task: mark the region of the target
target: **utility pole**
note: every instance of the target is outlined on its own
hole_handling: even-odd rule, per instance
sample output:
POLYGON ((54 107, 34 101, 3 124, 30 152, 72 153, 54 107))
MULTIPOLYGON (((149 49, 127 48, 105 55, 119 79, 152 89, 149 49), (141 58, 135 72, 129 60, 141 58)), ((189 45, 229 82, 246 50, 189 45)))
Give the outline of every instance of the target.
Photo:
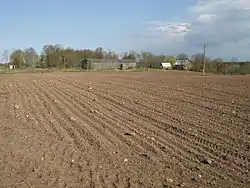
POLYGON ((62 56, 62 59, 64 67, 64 72, 66 69, 66 63, 65 56, 62 56))
POLYGON ((205 70, 206 56, 206 49, 207 45, 205 43, 204 45, 204 52, 203 56, 204 54, 203 59, 203 75, 202 73, 203 77, 205 74, 205 70))
POLYGON ((9 64, 9 55, 7 50, 5 50, 3 54, 3 61, 6 65, 6 68, 8 68, 9 64))

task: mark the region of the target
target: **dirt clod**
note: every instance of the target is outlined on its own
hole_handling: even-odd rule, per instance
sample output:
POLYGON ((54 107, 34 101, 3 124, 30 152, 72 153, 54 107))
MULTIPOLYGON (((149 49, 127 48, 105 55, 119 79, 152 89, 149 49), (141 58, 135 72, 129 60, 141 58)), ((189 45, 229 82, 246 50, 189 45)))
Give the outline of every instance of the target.
POLYGON ((76 121, 76 118, 74 117, 70 117, 71 122, 72 121, 76 121))
POLYGON ((201 161, 203 164, 211 164, 212 162, 212 160, 208 158, 206 158, 201 161))
POLYGON ((150 159, 150 156, 148 154, 144 153, 140 155, 147 159, 150 159))
POLYGON ((97 110, 90 110, 90 113, 97 113, 97 110))
POLYGON ((176 185, 179 187, 185 187, 185 183, 180 183, 176 185))
POLYGON ((132 133, 127 132, 123 134, 126 136, 136 136, 136 133, 132 132, 132 133))
POLYGON ((171 183, 173 183, 173 179, 169 178, 166 178, 166 182, 171 183))

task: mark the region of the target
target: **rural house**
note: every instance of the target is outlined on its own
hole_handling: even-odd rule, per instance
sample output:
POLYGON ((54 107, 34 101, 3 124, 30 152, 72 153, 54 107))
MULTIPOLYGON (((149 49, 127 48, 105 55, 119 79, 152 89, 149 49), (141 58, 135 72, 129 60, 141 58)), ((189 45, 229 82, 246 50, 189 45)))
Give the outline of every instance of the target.
POLYGON ((192 66, 191 61, 188 59, 184 59, 186 60, 176 60, 175 67, 176 69, 181 70, 189 70, 192 66))

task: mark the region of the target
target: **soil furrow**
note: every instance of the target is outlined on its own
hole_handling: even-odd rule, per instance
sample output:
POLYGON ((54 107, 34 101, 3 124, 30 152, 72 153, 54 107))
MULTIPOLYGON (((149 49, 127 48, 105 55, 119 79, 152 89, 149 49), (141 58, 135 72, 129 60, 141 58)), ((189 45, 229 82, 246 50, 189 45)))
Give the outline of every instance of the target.
MULTIPOLYGON (((237 154, 239 151, 235 151, 233 155, 240 158, 242 160, 246 160, 249 158, 243 155, 237 154)), ((222 146, 217 146, 215 143, 211 144, 217 147, 215 148, 218 148, 218 152, 219 151, 223 150, 221 151, 225 150, 220 147, 222 146)), ((119 97, 120 99, 124 97, 120 97, 122 96, 118 94, 120 93, 115 92, 117 93, 113 95, 118 98, 119 97)), ((128 99, 130 98, 125 98, 124 101, 126 101, 126 104, 130 102, 132 103, 133 102, 128 99)), ((144 112, 142 113, 146 113, 148 110, 148 108, 143 109, 146 111, 144 112)), ((224 153, 227 155, 228 153, 229 152, 224 153)), ((188 133, 185 135, 189 134, 191 133, 188 133)), ((97 88, 96 90, 98 90, 97 88)), ((151 113, 153 113, 152 111, 151 113)), ((205 149, 207 149, 206 147, 205 149)))
MULTIPOLYGON (((184 105, 181 103, 183 102, 179 101, 182 105, 178 105, 178 99, 178 98, 175 99, 167 94, 165 94, 169 96, 163 100, 166 102, 160 102, 159 104, 159 100, 154 102, 158 105, 157 108, 150 108, 153 106, 147 106, 147 108, 152 109, 152 110, 160 113, 159 115, 163 112, 164 112, 166 105, 164 104, 168 103, 167 106, 171 105, 169 104, 175 105, 175 108, 170 109, 168 108, 167 114, 171 113, 172 109, 176 109, 178 106, 181 110, 174 113, 185 113, 184 111, 186 111, 186 113, 184 117, 190 114, 191 115, 195 112, 201 114, 199 118, 201 122, 205 122, 210 119, 214 121, 210 121, 208 125, 210 126, 207 128, 203 126, 199 127, 202 128, 206 130, 206 131, 209 130, 213 131, 214 130, 209 127, 214 126, 215 126, 222 127, 220 128, 224 131, 213 132, 212 134, 216 134, 217 132, 218 137, 216 138, 220 139, 222 135, 221 136, 221 132, 223 132, 228 129, 228 132, 232 132, 232 128, 237 128, 237 126, 230 126, 231 123, 232 125, 232 120, 227 118, 228 117, 232 117, 232 110, 227 116, 226 113, 223 113, 223 120, 216 121, 215 117, 210 115, 212 109, 207 112, 201 112, 205 110, 207 111, 207 108, 204 109, 202 105, 200 109, 196 110, 196 106, 195 108, 187 108, 188 105, 184 105), (219 125, 214 123, 219 123, 220 126, 217 126, 219 125), (162 110, 157 110, 160 109, 162 110), (209 125, 212 124, 211 126, 209 125)), ((140 100, 147 99, 148 99, 148 96, 143 96, 139 97, 140 100)), ((148 104, 146 102, 141 104, 141 102, 136 101, 134 102, 138 105, 148 104)), ((116 92, 121 93, 122 89, 121 89, 117 88, 116 92)), ((97 87, 108 88, 104 85, 100 86, 96 85, 96 87, 97 87)), ((128 93, 127 89, 123 89, 126 93, 128 93)), ((222 136, 228 136, 228 133, 226 133, 222 136)), ((151 98, 156 99, 153 95, 151 98)), ((136 93, 133 97, 134 98, 136 97, 136 93)), ((239 121, 235 121, 233 122, 237 122, 239 121)), ((235 137, 232 139, 236 139, 235 137)), ((185 101, 183 101, 184 103, 185 104, 185 101)), ((121 97, 121 95, 118 96, 121 97)), ((221 118, 222 117, 218 118, 221 119, 221 118)), ((240 140, 237 141, 240 142, 240 140)), ((233 136, 235 135, 230 135, 233 136)))
MULTIPOLYGON (((108 136, 112 138, 111 134, 116 136, 116 138, 115 139, 119 138, 120 142, 119 142, 120 145, 125 143, 129 146, 125 149, 126 151, 137 148, 135 149, 136 153, 140 153, 142 154, 146 152, 152 152, 152 154, 157 154, 156 150, 161 151, 153 146, 151 146, 151 143, 147 142, 144 141, 139 138, 136 138, 141 135, 137 132, 137 136, 133 136, 130 140, 129 137, 125 138, 124 134, 127 133, 132 133, 133 130, 124 124, 124 121, 118 119, 122 116, 117 116, 117 118, 112 117, 114 114, 111 115, 106 111, 108 104, 105 104, 106 108, 102 105, 101 105, 104 101, 97 102, 96 99, 94 102, 88 102, 88 99, 84 96, 89 93, 87 93, 78 95, 70 94, 73 92, 69 92, 65 91, 64 94, 70 98, 74 98, 74 101, 76 101, 76 106, 78 105, 80 109, 78 110, 82 110, 81 105, 85 107, 83 108, 88 110, 82 113, 91 113, 88 115, 92 120, 103 123, 102 124, 102 126, 104 126, 106 130, 100 130, 99 131, 97 127, 95 131, 100 132, 99 134, 104 131, 107 133, 107 128, 110 133, 109 135, 103 135, 107 137, 108 136), (138 148, 138 143, 141 143, 141 147, 138 148), (89 112, 92 111, 90 110, 95 111, 94 114, 89 112), (114 125, 111 127, 108 125, 110 124, 114 125), (101 117, 98 119, 95 116, 101 117), (129 147, 132 145, 134 147, 129 147), (98 111, 94 110, 98 109, 98 111), (118 122, 119 120, 119 124, 117 124, 118 122), (91 107, 92 109, 89 108, 91 107)), ((110 142, 118 144, 117 140, 110 140, 110 142)), ((69 90, 74 92, 75 93, 74 88, 70 87, 68 87, 69 90)), ((89 94, 90 101, 91 101, 96 98, 90 96, 89 94)), ((52 88, 56 90, 64 89, 56 87, 52 88)), ((119 145, 115 146, 119 148, 119 145)), ((164 157, 162 157, 162 160, 164 160, 164 157)), ((132 150, 131 153, 133 153, 132 150)), ((115 148, 114 151, 116 150, 115 148)))
MULTIPOLYGON (((58 98, 58 103, 62 101, 58 97, 60 96, 58 96, 59 94, 58 95, 55 93, 55 91, 52 90, 52 88, 49 87, 51 90, 49 90, 50 91, 50 94, 52 94, 58 98)), ((137 157, 133 155, 133 158, 135 158, 133 160, 136 159, 137 157)), ((130 171, 134 171, 131 168, 130 171)), ((64 99, 67 100, 67 98, 64 99)), ((109 151, 111 148, 109 148, 109 151)), ((79 115, 78 117, 80 117, 79 115)), ((98 136, 98 135, 95 135, 98 136)), ((65 96, 64 96, 65 97, 65 96)), ((72 99, 72 98, 71 99, 72 99)), ((100 138, 100 137, 99 137, 100 138)), ((107 149, 108 149, 108 148, 107 149)), ((112 150, 111 150, 112 151, 112 150)), ((118 153, 119 153, 119 152, 118 153)), ((158 168, 159 169, 159 168, 158 168)))
MULTIPOLYGON (((185 147, 184 148, 182 144, 184 143, 180 143, 179 147, 187 151, 186 153, 190 153, 191 151, 195 151, 193 146, 192 145, 193 149, 189 149, 189 148, 184 149, 185 147)), ((182 135, 178 134, 177 136, 175 132, 175 136, 176 135, 174 139, 175 139, 175 141, 179 138, 177 137, 182 137, 182 135)), ((180 154, 183 155, 187 157, 187 159, 191 160, 195 160, 191 158, 190 158, 186 155, 183 153, 180 154)), ((200 155, 196 156, 200 158, 202 156, 200 155)), ((228 164, 222 166, 227 167, 226 165, 228 164)), ((190 138, 187 140, 192 140, 190 138)), ((115 101, 111 102, 114 103, 115 103, 115 101)), ((117 105, 116 108, 119 108, 117 105)), ((108 103, 106 102, 105 102, 106 104, 108 103)), ((174 149, 177 150, 177 148, 174 149)), ((99 97, 101 97, 100 95, 99 97)), ((207 149, 206 147, 205 149, 207 149)), ((181 160, 183 160, 182 158, 181 160)), ((197 160, 196 162, 198 162, 197 160)), ((142 114, 141 115, 142 117, 142 114)))
MULTIPOLYGON (((205 143, 209 142, 209 145, 212 146, 217 149, 218 152, 217 155, 221 152, 219 151, 224 151, 222 152, 226 154, 224 155, 232 155, 235 157, 239 158, 239 159, 247 162, 247 166, 249 162, 249 157, 242 154, 241 154, 239 150, 231 151, 233 150, 232 147, 230 152, 222 146, 207 140, 201 137, 198 139, 203 140, 203 143, 205 143)), ((159 116, 156 117, 158 118, 156 119, 152 118, 157 116, 154 116, 153 117, 153 112, 149 113, 147 108, 144 108, 140 107, 141 114, 139 115, 148 114, 147 117, 147 118, 151 118, 154 122, 155 121, 159 123, 159 122, 157 119, 161 119, 162 122, 166 122, 166 119, 159 116)), ((183 130, 185 129, 180 130, 182 129, 175 127, 172 128, 176 129, 180 129, 178 130, 182 132, 184 131, 186 136, 195 138, 198 136, 194 137, 194 135, 189 133, 190 132, 183 130)), ((131 110, 136 106, 130 107, 129 106, 129 99, 127 98, 123 101, 128 101, 126 102, 125 102, 124 106, 128 104, 128 108, 130 108, 131 110)), ((115 95, 115 97, 122 99, 120 95, 115 95)), ((174 119, 174 118, 169 117, 173 123, 174 119)), ((172 122, 168 121, 168 125, 172 122)), ((139 112, 139 109, 135 111, 138 112, 139 112)), ((241 162, 240 165, 241 167, 241 162)), ((110 94, 109 96, 111 96, 110 94)), ((207 149, 206 147, 205 149, 207 149)))
MULTIPOLYGON (((121 99, 125 99, 123 100, 127 102, 125 103, 134 103, 134 101, 141 107, 139 108, 144 108, 147 110, 151 109, 151 113, 153 114, 156 112, 158 112, 157 116, 159 116, 163 117, 162 112, 164 112, 164 110, 162 111, 157 110, 157 108, 153 108, 153 106, 143 105, 147 103, 143 99, 143 97, 139 97, 139 99, 135 101, 135 100, 133 101, 128 97, 121 97, 121 93, 118 88, 117 90, 112 90, 111 96, 112 95, 118 98, 118 97, 121 99)), ((204 132, 201 133, 205 134, 203 136, 208 133, 213 134, 214 136, 218 135, 218 140, 216 141, 220 141, 224 144, 225 144, 224 140, 221 140, 221 136, 222 136, 220 132, 216 132, 210 129, 206 128, 204 128, 204 132)), ((242 145, 247 145, 247 143, 242 142, 241 139, 239 139, 237 140, 239 137, 235 137, 235 136, 232 138, 233 135, 228 138, 232 139, 236 139, 238 142, 238 143, 241 142, 242 144, 238 148, 238 149, 242 149, 242 145)), ((200 122, 204 123, 206 121, 202 121, 208 118, 201 115, 199 115, 200 122)), ((170 109, 166 111, 166 114, 170 115, 173 117, 175 117, 173 113, 171 115, 171 109, 170 109)), ((191 114, 191 109, 188 114, 184 114, 180 108, 180 113, 184 115, 182 116, 188 116, 186 115, 191 114)), ((222 124, 215 124, 215 122, 213 121, 209 121, 209 123, 211 123, 215 126, 219 126, 222 124)), ((133 95, 136 100, 136 94, 137 93, 131 93, 133 94, 127 93, 128 94, 133 95)), ((183 120, 179 120, 186 124, 188 121, 183 120)), ((192 124, 190 127, 196 126, 197 128, 197 122, 196 124, 192 124)), ((198 122, 198 124, 199 131, 201 126, 202 128, 202 124, 200 124, 200 126, 198 122)), ((166 101, 164 104, 168 103, 170 101, 166 101)), ((223 136, 228 136, 229 130, 228 133, 223 136)), ((175 114, 178 113, 177 111, 175 114)), ((239 151, 235 152, 238 153, 239 151)), ((166 105, 169 106, 169 104, 166 105)), ((229 145, 231 144, 229 143, 228 143, 229 145)), ((157 102, 156 104, 158 105, 157 102)), ((192 118, 191 116, 190 118, 192 118)), ((176 109, 176 106, 175 107, 176 109)))
POLYGON ((0 77, 0 177, 0 187, 112 187, 116 188, 129 187, 242 187, 249 185, 250 145, 249 129, 250 117, 250 89, 248 85, 250 77, 246 76, 228 76, 210 75, 202 78, 199 73, 176 71, 161 71, 133 72, 119 71, 117 72, 83 72, 77 73, 63 72, 57 72, 42 74, 7 74, 0 77))
MULTIPOLYGON (((183 103, 188 103, 193 104, 197 107, 200 107, 199 111, 196 110, 196 108, 192 108, 192 110, 200 113, 206 116, 210 117, 210 115, 209 111, 213 110, 214 111, 218 113, 216 114, 222 114, 231 116, 232 115, 232 111, 236 110, 235 108, 236 106, 235 101, 234 99, 232 104, 232 100, 227 102, 227 104, 225 104, 225 102, 220 104, 221 99, 216 100, 218 101, 211 100, 207 100, 207 99, 204 95, 200 95, 194 92, 195 91, 189 92, 187 93, 190 95, 186 95, 187 90, 167 87, 165 86, 160 87, 160 90, 152 90, 154 91, 144 89, 140 90, 140 83, 139 87, 132 83, 124 84, 118 83, 116 80, 111 82, 109 81, 107 82, 103 81, 103 83, 107 83, 108 86, 111 87, 117 86, 118 88, 122 88, 125 90, 124 91, 128 92, 128 90, 137 92, 140 91, 149 95, 154 99, 158 99, 162 96, 162 99, 166 100, 178 105, 178 103, 182 104, 183 103), (186 99, 184 100, 179 96, 182 96, 186 99), (156 98, 156 94, 157 92, 157 96, 156 98), (174 95, 171 94, 174 93, 174 95)), ((245 120, 250 121, 247 117, 243 112, 245 111, 249 111, 250 113, 250 108, 246 105, 246 109, 245 110, 238 113, 236 115, 243 120, 245 120)), ((226 123, 221 121, 219 122, 223 125, 225 125, 224 128, 228 127, 226 123)), ((185 105, 182 105, 183 110, 185 110, 185 105)), ((244 104, 239 104, 241 105, 241 107, 246 104, 244 104)), ((101 86, 106 85, 104 84, 101 86)), ((146 95, 145 98, 147 98, 146 95)), ((231 127, 234 128, 234 126, 231 127)))
POLYGON ((68 134, 73 140, 78 147, 84 149, 83 145, 82 143, 86 144, 86 141, 88 144, 86 145, 90 146, 94 143, 96 143, 91 139, 92 140, 88 140, 88 135, 83 136, 84 132, 78 132, 77 129, 75 131, 75 126, 76 122, 74 122, 74 114, 70 111, 66 111, 67 107, 60 99, 62 99, 60 95, 56 95, 55 93, 51 93, 51 91, 46 87, 43 86, 47 86, 42 83, 44 82, 39 80, 37 85, 36 85, 41 92, 48 101, 47 105, 48 104, 54 104, 55 108, 50 108, 50 109, 54 115, 58 114, 56 118, 60 125, 68 134), (47 90, 43 89, 46 88, 47 90))
MULTIPOLYGON (((133 123, 130 126, 136 122, 136 124, 139 124, 143 126, 141 127, 145 127, 145 125, 149 126, 148 122, 144 121, 140 123, 141 119, 139 115, 138 118, 139 119, 134 119, 134 117, 132 113, 127 110, 125 111, 121 106, 123 105, 118 105, 114 106, 114 103, 118 103, 115 101, 105 101, 104 103, 107 107, 107 104, 109 104, 113 107, 111 107, 112 110, 115 106, 116 110, 111 112, 113 117, 115 115, 117 111, 124 112, 125 112, 123 117, 125 117, 127 113, 128 114, 129 114, 131 118, 128 119, 128 123, 131 122, 133 123)), ((154 129, 150 129, 150 130, 143 134, 146 138, 147 139, 152 140, 153 137, 154 139, 154 135, 152 133, 156 134, 156 130, 154 129), (152 135, 152 137, 148 136, 146 135, 152 135), (151 134, 149 133, 152 132, 151 134)), ((159 135, 157 135, 158 140, 157 140, 156 144, 158 144, 158 147, 163 148, 166 146, 164 144, 160 144, 159 141, 162 139, 159 139, 159 135)), ((165 136, 161 138, 163 138, 163 140, 167 138, 169 136, 165 135, 165 136)), ((140 130, 139 134, 146 131, 142 130, 140 130)), ((163 141, 165 144, 169 143, 170 140, 167 141, 169 142, 163 141)), ((98 94, 98 97, 101 98, 102 96, 98 94)), ((74 98, 80 97, 78 96, 74 96, 74 98)), ((172 146, 174 149, 175 150, 177 149, 172 146)), ((117 113, 118 117, 117 120, 119 117, 119 113, 118 115, 117 113)), ((182 146, 181 142, 180 145, 181 146, 182 146)), ((96 92, 95 95, 97 95, 96 92)), ((165 132, 164 132, 165 134, 167 133, 165 132)), ((74 93, 76 93, 75 91, 74 93)))

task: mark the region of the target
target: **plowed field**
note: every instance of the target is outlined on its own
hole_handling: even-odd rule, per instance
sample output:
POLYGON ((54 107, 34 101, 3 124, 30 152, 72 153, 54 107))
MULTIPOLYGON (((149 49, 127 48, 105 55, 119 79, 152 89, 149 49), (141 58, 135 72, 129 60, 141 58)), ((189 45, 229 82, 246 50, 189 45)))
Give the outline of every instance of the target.
POLYGON ((205 78, 196 73, 191 73, 168 71, 149 71, 151 72, 73 73, 17 74, 7 75, 0 75, 0 187, 33 187, 38 188, 53 187, 97 187, 116 188, 179 187, 248 187, 250 183, 249 175, 250 153, 250 76, 209 76, 205 78))

